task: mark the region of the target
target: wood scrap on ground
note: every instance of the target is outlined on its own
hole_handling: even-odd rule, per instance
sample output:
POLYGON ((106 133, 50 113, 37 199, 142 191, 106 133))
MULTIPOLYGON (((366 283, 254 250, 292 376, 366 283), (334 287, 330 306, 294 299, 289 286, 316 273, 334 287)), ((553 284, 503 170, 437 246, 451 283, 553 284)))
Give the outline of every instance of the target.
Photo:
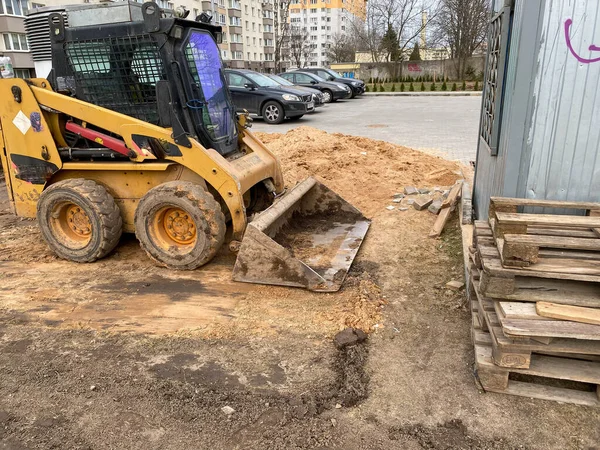
POLYGON ((429 237, 436 238, 440 236, 451 214, 460 198, 463 185, 463 180, 460 180, 455 183, 447 197, 442 204, 442 208, 434 225, 429 233, 429 237))

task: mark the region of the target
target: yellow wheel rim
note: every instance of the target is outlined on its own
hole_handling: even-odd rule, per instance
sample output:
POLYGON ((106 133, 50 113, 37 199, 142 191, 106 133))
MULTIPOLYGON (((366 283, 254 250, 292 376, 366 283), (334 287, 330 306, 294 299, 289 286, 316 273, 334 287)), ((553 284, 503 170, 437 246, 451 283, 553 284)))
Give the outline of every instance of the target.
POLYGON ((90 241, 92 237, 92 225, 89 217, 82 207, 72 202, 62 202, 55 205, 52 210, 51 215, 50 226, 54 235, 61 244, 72 249, 79 249, 85 247, 90 241))
POLYGON ((152 221, 152 226, 157 243, 161 247, 167 249, 173 246, 182 247, 193 247, 197 239, 197 227, 195 222, 189 213, 182 209, 177 207, 165 207, 156 212, 152 221))

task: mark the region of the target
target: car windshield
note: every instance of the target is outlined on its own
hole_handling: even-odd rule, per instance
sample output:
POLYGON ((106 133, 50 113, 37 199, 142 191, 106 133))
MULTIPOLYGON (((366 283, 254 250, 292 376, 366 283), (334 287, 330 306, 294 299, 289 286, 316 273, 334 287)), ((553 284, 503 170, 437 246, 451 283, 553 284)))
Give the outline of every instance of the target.
POLYGON ((335 71, 331 69, 324 69, 325 71, 334 77, 339 78, 345 78, 342 75, 335 71))
POLYGON ((225 87, 224 75, 218 47, 212 36, 207 32, 198 30, 192 32, 185 48, 185 53, 191 75, 194 81, 192 88, 192 96, 187 100, 187 105, 194 113, 196 119, 207 133, 212 141, 230 141, 236 137, 237 133, 235 114, 231 104, 228 91, 225 87))
POLYGON ((251 79, 254 83, 261 87, 276 87, 280 85, 279 83, 272 79, 264 75, 257 73, 244 73, 244 75, 251 79))
POLYGON ((272 79, 278 83, 278 84, 286 86, 294 86, 294 84, 284 78, 277 75, 268 75, 268 77, 272 79))

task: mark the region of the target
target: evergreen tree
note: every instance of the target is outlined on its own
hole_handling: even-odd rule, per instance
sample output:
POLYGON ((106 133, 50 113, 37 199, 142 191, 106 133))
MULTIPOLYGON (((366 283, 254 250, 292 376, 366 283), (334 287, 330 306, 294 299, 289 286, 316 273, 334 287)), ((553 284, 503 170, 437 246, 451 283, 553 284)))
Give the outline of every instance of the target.
POLYGON ((446 81, 443 81, 441 88, 442 91, 447 91, 447 85, 446 81))
POLYGON ((412 82, 410 82, 409 89, 410 92, 414 92, 415 91, 414 86, 412 82))
POLYGON ((451 90, 453 91, 457 91, 457 85, 455 81, 452 85, 451 90))
POLYGON ((410 55, 409 60, 412 61, 421 61, 420 51, 418 43, 416 43, 410 55))
POLYGON ((392 84, 391 90, 389 91, 394 92, 396 91, 396 89, 395 84, 392 84))
POLYGON ((400 91, 403 92, 405 91, 405 87, 404 83, 401 83, 400 86, 400 91))
POLYGON ((474 91, 478 91, 480 90, 479 87, 479 82, 477 81, 475 82, 474 91))
POLYGON ((379 92, 385 92, 385 90, 383 84, 381 84, 379 88, 379 92))
POLYGON ((462 89, 460 90, 465 91, 467 90, 466 81, 463 81, 462 85, 462 89))
POLYGON ((430 86, 430 90, 432 91, 436 91, 436 85, 434 81, 430 86))
POLYGON ((425 85, 422 81, 421 83, 421 88, 420 86, 421 91, 425 91, 426 90, 425 85))

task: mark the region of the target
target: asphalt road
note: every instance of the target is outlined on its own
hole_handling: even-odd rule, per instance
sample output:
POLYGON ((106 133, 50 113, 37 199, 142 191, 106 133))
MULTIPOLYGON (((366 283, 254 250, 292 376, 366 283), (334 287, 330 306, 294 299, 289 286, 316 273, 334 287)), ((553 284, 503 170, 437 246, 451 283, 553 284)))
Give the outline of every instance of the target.
POLYGON ((269 125, 256 118, 252 130, 270 132, 285 132, 298 126, 310 126, 330 132, 336 132, 378 139, 433 153, 451 160, 459 160, 464 163, 475 160, 479 120, 481 97, 361 97, 356 99, 341 101, 319 108, 315 113, 307 115, 296 121, 287 120, 279 125, 269 125))

